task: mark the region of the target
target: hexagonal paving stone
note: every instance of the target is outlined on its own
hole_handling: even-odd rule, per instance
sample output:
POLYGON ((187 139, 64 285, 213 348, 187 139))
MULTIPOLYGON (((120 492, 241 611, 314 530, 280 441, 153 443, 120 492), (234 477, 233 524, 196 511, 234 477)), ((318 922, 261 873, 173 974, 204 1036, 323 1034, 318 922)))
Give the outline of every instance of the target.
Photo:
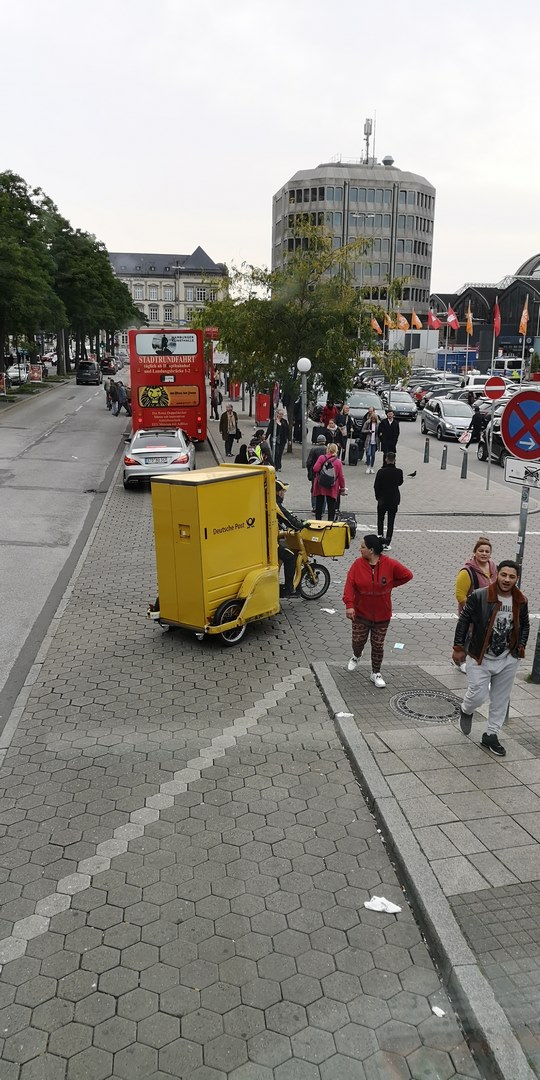
POLYGON ((92 1028, 75 1022, 71 1022, 54 1031, 50 1036, 48 1049, 50 1053, 62 1057, 69 1058, 92 1044, 92 1028))
POLYGON ((241 1005, 227 1013, 224 1018, 224 1024, 225 1032, 246 1040, 252 1036, 264 1030, 265 1024, 264 1014, 261 1010, 245 1005, 241 1005))
POLYGON ((235 955, 235 942, 228 937, 214 936, 207 939, 200 944, 198 948, 199 958, 208 961, 219 964, 235 955))
POLYGON ((375 968, 360 977, 363 992, 370 996, 379 997, 387 1000, 400 992, 401 988, 400 982, 397 976, 390 972, 379 970, 375 968))
POLYGON ((158 1011, 158 995, 148 990, 137 988, 119 997, 117 1009, 119 1015, 131 1020, 138 1021, 142 1020, 146 1017, 158 1011))
POLYGON ((160 995, 160 1010, 180 1017, 196 1010, 199 1006, 201 997, 200 993, 192 988, 178 985, 171 988, 160 995))
POLYGON ((403 991, 391 999, 389 1003, 389 1010, 393 1018, 411 1024, 416 1025, 420 1024, 423 1020, 430 1018, 432 1014, 430 1005, 426 997, 419 995, 410 993, 403 991))
MULTIPOLYGON (((50 1033, 72 1021, 74 1017, 75 1006, 72 1002, 65 1000, 56 998, 48 1001, 35 1008, 32 1014, 32 1026, 49 1032, 50 1033)), ((3 1031, 5 1026, 0 1016, 0 1031, 3 1031)))
POLYGON ((94 993, 97 988, 97 978, 94 972, 87 971, 77 971, 65 977, 58 982, 58 995, 72 1001, 76 1002, 94 993))
POLYGON ((122 951, 122 964, 130 968, 140 971, 153 965, 159 961, 159 950, 154 946, 139 942, 122 951))
POLYGON ((344 1003, 332 1000, 325 997, 308 1006, 307 1012, 310 1025, 316 1027, 332 1032, 336 1031, 340 1028, 346 1026, 350 1021, 349 1013, 347 1007, 344 1003))
POLYGON ((138 1041, 145 1043, 157 1049, 161 1049, 165 1045, 178 1039, 180 1035, 180 1019, 164 1013, 159 1013, 140 1022, 137 1027, 137 1035, 138 1041))
POLYGON ((137 1037, 137 1028, 135 1023, 119 1016, 116 1016, 99 1023, 95 1029, 93 1039, 94 1044, 102 1049, 114 1053, 135 1042, 137 1037))
MULTIPOLYGON (((29 1026, 31 1018, 31 1009, 17 1004, 11 1004, 0 1011, 0 1036, 6 1038, 24 1029, 29 1026)), ((34 1025, 39 1027, 44 1025, 34 1025)))
POLYGON ((99 990, 105 993, 118 997, 136 988, 139 983, 139 973, 131 968, 125 967, 119 965, 107 971, 100 975, 98 983, 99 990))
POLYGON ((186 1039, 180 1038, 164 1047, 159 1052, 159 1069, 176 1078, 191 1078, 198 1067, 202 1066, 203 1060, 203 1051, 202 1046, 186 1039))
POLYGON ((309 976, 297 974, 285 980, 281 983, 283 996, 287 1000, 306 1006, 322 996, 321 982, 309 976))
POLYGON ((275 1080, 320 1080, 320 1073, 317 1065, 295 1058, 289 1060, 276 1068, 275 1073, 275 1080))
POLYGON ((76 1004, 74 1017, 77 1022, 83 1023, 94 1026, 114 1015, 116 1010, 116 1002, 114 997, 105 993, 97 992, 83 999, 76 1004))
POLYGON ((377 1051, 377 1040, 373 1031, 366 1027, 352 1023, 336 1031, 334 1036, 337 1050, 346 1055, 357 1058, 362 1061, 377 1051))
POLYGON ((397 974, 409 967, 411 962, 409 954, 407 950, 394 945, 387 944, 377 949, 373 952, 373 960, 377 968, 394 972, 397 974))
POLYGON ((273 1069, 251 1061, 246 1063, 235 1069, 229 1075, 228 1080, 274 1080, 273 1069))
POLYGON ((68 1067, 67 1080, 106 1080, 110 1076, 113 1065, 113 1055, 96 1047, 90 1047, 71 1058, 68 1067))
POLYGON ((336 1050, 334 1039, 331 1033, 320 1029, 308 1027, 291 1037, 291 1041, 294 1057, 318 1064, 335 1054, 336 1050))
POLYGON ((36 976, 27 983, 20 986, 17 990, 15 999, 17 1003, 33 1008, 52 998, 56 994, 57 986, 56 980, 40 976, 36 976))
POLYGON ((407 1061, 413 1080, 429 1080, 433 1077, 437 1077, 437 1080, 450 1080, 455 1074, 454 1066, 450 1057, 447 1053, 427 1046, 422 1046, 407 1057, 407 1061))
POLYGON ((204 1059, 206 1064, 216 1068, 222 1067, 227 1073, 236 1068, 247 1061, 247 1054, 246 1045, 243 1040, 230 1035, 224 1034, 215 1039, 207 1044, 205 1048, 204 1059))
POLYGON ((364 1069, 366 1080, 400 1080, 410 1080, 410 1071, 405 1058, 399 1055, 382 1051, 379 1051, 371 1057, 364 1061, 364 1069))
POLYGON ((430 1018, 421 1022, 418 1029, 422 1041, 427 1046, 442 1050, 451 1051, 461 1040, 459 1028, 452 1014, 448 1014, 441 1018, 431 1015, 430 1018))
POLYGON ((289 1038, 272 1031, 265 1030, 254 1036, 248 1041, 248 1048, 249 1058, 255 1062, 270 1067, 274 1067, 291 1057, 292 1052, 289 1038))
POLYGON ((390 1020, 377 1029, 376 1034, 377 1040, 381 1049, 393 1053, 401 1054, 406 1056, 418 1047, 421 1041, 418 1034, 416 1027, 397 1020, 390 1020))
POLYGON ((373 997, 360 993, 358 996, 348 1002, 348 1011, 352 1021, 362 1025, 375 1029, 392 1018, 387 1002, 381 998, 373 997))
MULTIPOLYGON (((23 1064, 19 1074, 19 1080, 64 1080, 67 1062, 47 1053, 44 1053, 23 1064)), ((7 1061, 3 1061, 1 1066, 3 1080, 10 1080, 10 1077, 15 1076, 14 1072, 9 1071, 11 1067, 7 1061)))
POLYGON ((182 1019, 182 1037, 197 1043, 205 1044, 223 1033, 223 1023, 221 1015, 216 1011, 204 1008, 200 1008, 190 1013, 182 1019))
POLYGON ((161 993, 171 988, 179 983, 179 973, 178 969, 170 965, 158 963, 140 972, 140 984, 143 988, 152 990, 157 993, 161 993))
POLYGON ((114 1054, 114 1073, 125 1080, 146 1080, 156 1070, 158 1059, 157 1051, 150 1047, 140 1043, 136 1043, 114 1054))
MULTIPOLYGON (((252 960, 242 957, 235 956, 219 965, 219 976, 221 981, 231 983, 238 986, 241 986, 257 977, 257 964, 252 960)), ((260 960, 259 965, 264 962, 260 960)))
POLYGON ((26 1028, 7 1038, 4 1044, 2 1055, 7 1061, 15 1062, 21 1064, 39 1056, 44 1052, 47 1044, 48 1034, 44 1031, 30 1028, 26 1028))
POLYGON ((265 1009, 282 999, 282 995, 280 986, 278 982, 273 980, 255 979, 241 987, 241 995, 243 1003, 260 1009, 265 1009))
POLYGON ((267 1028, 281 1034, 290 1036, 301 1030, 307 1026, 307 1015, 305 1010, 301 1005, 287 1001, 283 1001, 277 1003, 269 1008, 265 1013, 267 1028))
MULTIPOLYGON (((362 1065, 357 1059, 345 1056, 341 1054, 336 1054, 320 1064, 319 1068, 321 1080, 365 1080, 365 1073, 362 1065)), ((382 1074, 377 1080, 394 1080, 394 1078, 382 1074)))

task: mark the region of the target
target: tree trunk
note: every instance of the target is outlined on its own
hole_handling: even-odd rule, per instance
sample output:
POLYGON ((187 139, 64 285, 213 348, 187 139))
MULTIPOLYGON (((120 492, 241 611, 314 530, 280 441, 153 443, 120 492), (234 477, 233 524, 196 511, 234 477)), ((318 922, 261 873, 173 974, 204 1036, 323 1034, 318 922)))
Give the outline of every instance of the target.
POLYGON ((57 331, 57 343, 56 347, 57 363, 56 374, 63 377, 66 373, 64 345, 64 333, 62 328, 57 331))

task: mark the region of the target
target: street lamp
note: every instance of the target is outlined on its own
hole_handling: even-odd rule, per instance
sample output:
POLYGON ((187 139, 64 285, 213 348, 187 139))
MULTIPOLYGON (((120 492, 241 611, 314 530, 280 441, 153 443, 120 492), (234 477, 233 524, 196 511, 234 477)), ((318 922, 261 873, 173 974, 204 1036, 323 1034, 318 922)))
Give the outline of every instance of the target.
POLYGON ((297 362, 297 369, 301 376, 301 413, 302 435, 302 467, 305 468, 307 460, 307 375, 310 371, 312 366, 311 361, 306 357, 301 357, 297 362))

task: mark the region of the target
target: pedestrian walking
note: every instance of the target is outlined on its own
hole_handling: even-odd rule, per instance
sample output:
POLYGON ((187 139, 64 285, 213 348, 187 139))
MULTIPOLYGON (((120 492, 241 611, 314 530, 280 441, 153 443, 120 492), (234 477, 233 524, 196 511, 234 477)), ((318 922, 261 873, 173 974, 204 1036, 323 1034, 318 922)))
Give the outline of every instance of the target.
MULTIPOLYGON (((321 456, 325 456, 326 452, 326 440, 324 434, 320 434, 317 438, 316 445, 311 448, 308 455, 306 463, 307 475, 311 485, 311 504, 313 512, 316 513, 316 497, 314 493, 314 485, 315 475, 313 470, 316 462, 321 456)), ((324 503, 323 510, 324 512, 324 503)))
POLYGON ((385 457, 389 453, 397 454, 397 444, 400 432, 400 427, 399 423, 395 418, 394 410, 389 407, 386 411, 386 417, 379 423, 378 432, 378 436, 382 452, 385 457))
POLYGON ((340 410, 338 408, 334 403, 332 399, 328 399, 322 410, 321 417, 321 421, 324 427, 328 426, 329 421, 335 421, 340 410))
POLYGON ((482 734, 481 745, 499 757, 505 757, 506 751, 498 737, 508 710, 512 689, 520 659, 524 658, 529 632, 528 600, 518 587, 519 567, 514 560, 502 560, 497 567, 497 578, 488 587, 472 591, 459 617, 454 637, 452 659, 457 666, 465 661, 468 687, 460 708, 460 726, 463 734, 470 735, 474 711, 489 699, 489 707, 486 731, 482 734))
POLYGON ((111 403, 112 405, 110 394, 110 379, 106 378, 103 383, 103 387, 105 392, 106 398, 106 407, 109 411, 111 408, 111 403))
POLYGON ((118 400, 118 410, 116 415, 119 415, 122 408, 124 408, 127 415, 131 417, 131 409, 126 388, 120 380, 117 384, 118 400))
POLYGON ((339 449, 336 443, 331 443, 327 448, 326 453, 318 458, 313 466, 314 478, 313 493, 315 497, 315 511, 317 520, 322 520, 324 501, 326 497, 328 521, 334 520, 339 497, 346 492, 342 463, 339 458, 339 449))
POLYGON ((119 405, 118 388, 116 384, 112 378, 110 381, 109 392, 111 403, 111 409, 112 415, 117 416, 119 409, 119 405))
POLYGON ((366 474, 373 473, 378 441, 378 430, 379 422, 378 415, 374 407, 370 407, 368 411, 362 427, 362 434, 365 438, 364 444, 366 464, 366 474))
POLYGON ((278 407, 274 417, 270 422, 266 431, 266 440, 269 441, 274 453, 274 463, 276 472, 280 472, 282 467, 282 455, 288 442, 290 430, 288 421, 283 407, 278 407))
POLYGON ((234 440, 241 437, 238 427, 238 419, 237 414, 233 409, 233 405, 228 403, 224 412, 221 415, 219 423, 219 430, 225 444, 225 457, 232 457, 232 448, 234 440))
POLYGON ((468 597, 474 590, 486 587, 497 580, 497 568, 492 556, 492 543, 486 536, 480 536, 474 544, 472 556, 467 560, 457 576, 455 586, 455 594, 458 605, 458 615, 463 609, 468 597))
POLYGON ((392 614, 391 591, 395 588, 405 584, 413 578, 412 572, 402 564, 383 553, 383 540, 374 534, 366 534, 360 543, 360 556, 350 567, 345 584, 343 596, 347 617, 352 623, 352 655, 347 664, 347 671, 355 671, 368 639, 371 638, 371 680, 377 688, 384 688, 386 684, 381 674, 381 669, 384 653, 384 642, 392 614))
POLYGON ((214 382, 212 387, 210 401, 211 399, 211 420, 219 421, 219 408, 223 401, 223 396, 218 385, 214 382))
POLYGON ((374 490, 377 501, 377 526, 378 534, 383 540, 385 550, 391 550, 391 544, 395 519, 400 502, 400 487, 403 483, 403 471, 395 466, 395 453, 389 451, 385 456, 383 465, 376 474, 374 484, 374 490), (385 534, 384 528, 385 516, 387 521, 385 534))
POLYGON ((484 429, 484 421, 478 405, 474 405, 473 414, 468 429, 471 433, 471 437, 470 442, 479 442, 482 433, 484 429))
POLYGON ((340 436, 341 448, 341 459, 345 462, 347 447, 347 440, 353 437, 355 427, 353 419, 350 413, 350 406, 344 402, 336 418, 335 422, 340 436))

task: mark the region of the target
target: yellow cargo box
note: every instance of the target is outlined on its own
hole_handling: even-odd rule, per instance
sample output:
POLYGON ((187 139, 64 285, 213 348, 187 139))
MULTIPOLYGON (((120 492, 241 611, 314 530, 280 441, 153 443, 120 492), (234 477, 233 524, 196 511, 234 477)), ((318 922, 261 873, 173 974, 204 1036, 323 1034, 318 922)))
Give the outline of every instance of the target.
POLYGON ((231 624, 235 626, 274 614, 280 610, 278 549, 274 470, 264 466, 256 467, 222 466, 205 470, 158 476, 152 479, 152 499, 159 599, 159 621, 211 633, 223 633, 222 627, 231 624))
POLYGON ((334 557, 341 556, 350 545, 350 531, 346 522, 334 522, 310 521, 304 528, 301 533, 307 553, 315 556, 334 557))

